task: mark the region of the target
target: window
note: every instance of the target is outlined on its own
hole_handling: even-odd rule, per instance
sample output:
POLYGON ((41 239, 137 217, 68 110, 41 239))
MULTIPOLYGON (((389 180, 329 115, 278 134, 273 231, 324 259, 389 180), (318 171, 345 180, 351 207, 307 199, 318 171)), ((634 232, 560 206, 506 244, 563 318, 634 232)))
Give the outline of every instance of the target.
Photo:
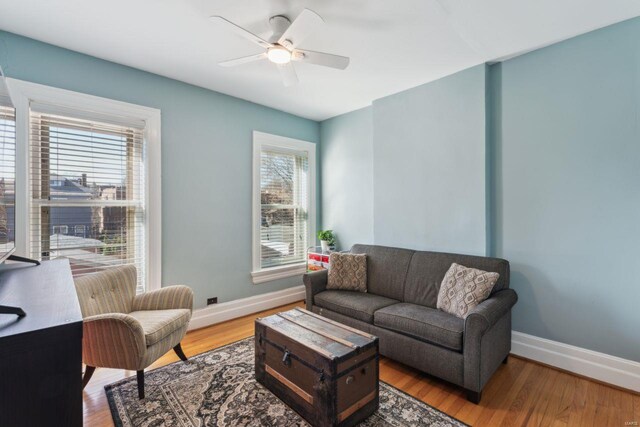
POLYGON ((306 249, 313 244, 315 233, 315 144, 308 142, 254 132, 254 141, 253 248, 253 282, 258 283, 299 274, 305 271, 306 249))
POLYGON ((53 234, 68 234, 68 226, 66 225, 54 225, 52 226, 53 230, 53 234))
POLYGON ((76 225, 74 228, 74 234, 75 236, 86 237, 86 233, 87 227, 86 225, 76 225))
POLYGON ((134 264, 138 271, 138 291, 161 288, 161 201, 160 110, 8 78, 7 82, 16 110, 16 163, 28 166, 16 169, 16 254, 42 260, 49 260, 61 257, 68 258, 75 276, 95 272, 111 266, 134 264))
POLYGON ((31 256, 42 261, 62 257, 69 259, 74 276, 95 272, 116 265, 133 264, 137 267, 140 289, 145 281, 144 247, 146 228, 145 224, 144 157, 144 146, 142 129, 62 115, 43 113, 32 109, 30 116, 30 172, 31 192, 30 235, 31 256))

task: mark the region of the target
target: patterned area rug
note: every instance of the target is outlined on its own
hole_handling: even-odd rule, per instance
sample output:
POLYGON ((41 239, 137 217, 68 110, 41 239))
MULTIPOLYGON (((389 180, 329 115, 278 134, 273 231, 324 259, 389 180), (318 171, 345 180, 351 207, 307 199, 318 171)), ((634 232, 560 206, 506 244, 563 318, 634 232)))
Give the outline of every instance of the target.
MULTIPOLYGON (((199 427, 210 426, 309 426, 302 418, 254 379, 254 341, 252 337, 190 358, 189 362, 178 362, 147 372, 145 376, 146 396, 144 400, 138 400, 135 376, 105 387, 115 426, 195 426, 199 427)), ((379 426, 464 426, 466 425, 387 384, 380 381, 380 408, 376 413, 359 425, 368 427, 379 426)))

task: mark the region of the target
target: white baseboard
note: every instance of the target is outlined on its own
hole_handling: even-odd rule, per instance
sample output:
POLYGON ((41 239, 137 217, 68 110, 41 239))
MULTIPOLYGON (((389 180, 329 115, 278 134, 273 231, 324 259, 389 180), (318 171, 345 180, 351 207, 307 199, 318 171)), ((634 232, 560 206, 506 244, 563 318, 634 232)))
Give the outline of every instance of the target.
POLYGON ((258 295, 227 302, 216 304, 205 308, 194 310, 192 318, 189 325, 189 330, 197 329, 218 323, 280 306, 305 299, 305 291, 304 286, 297 286, 287 289, 258 295))
POLYGON ((518 332, 512 331, 512 354, 553 366, 564 370, 630 390, 640 392, 640 363, 566 344, 518 332))

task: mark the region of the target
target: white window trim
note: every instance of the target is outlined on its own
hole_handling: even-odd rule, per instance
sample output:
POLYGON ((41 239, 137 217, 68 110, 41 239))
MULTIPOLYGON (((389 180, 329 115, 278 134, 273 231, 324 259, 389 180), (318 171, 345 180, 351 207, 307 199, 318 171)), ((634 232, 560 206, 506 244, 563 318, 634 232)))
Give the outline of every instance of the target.
POLYGON ((146 234, 145 251, 146 276, 145 291, 161 289, 161 257, 162 253, 161 226, 161 110, 47 86, 11 78, 7 78, 7 86, 16 110, 16 236, 16 253, 29 258, 30 254, 29 226, 28 221, 31 201, 29 195, 30 181, 29 164, 29 109, 32 102, 42 103, 84 112, 84 118, 90 118, 93 113, 97 121, 106 116, 121 119, 125 122, 145 122, 144 139, 146 146, 146 159, 145 195, 147 208, 145 209, 147 230, 146 234))
POLYGON ((261 151, 266 147, 272 147, 278 149, 294 150, 300 152, 306 152, 308 157, 309 176, 307 189, 309 197, 308 228, 308 241, 311 246, 315 240, 316 230, 316 144, 306 141, 253 131, 253 177, 252 200, 252 270, 251 275, 254 284, 262 283, 303 274, 306 270, 306 261, 290 265, 261 268, 260 257, 260 235, 261 213, 260 180, 261 151))

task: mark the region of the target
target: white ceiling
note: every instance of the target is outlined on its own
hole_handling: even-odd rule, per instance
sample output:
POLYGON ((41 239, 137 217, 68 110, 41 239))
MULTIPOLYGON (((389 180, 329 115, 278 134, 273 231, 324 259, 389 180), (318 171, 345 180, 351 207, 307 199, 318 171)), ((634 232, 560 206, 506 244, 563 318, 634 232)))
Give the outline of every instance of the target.
POLYGON ((214 90, 316 120, 321 120, 369 105, 375 99, 404 90, 481 63, 523 52, 640 15, 640 0, 266 0, 0 0, 0 29, 214 90), (306 7, 320 14, 327 23, 321 30, 307 38, 300 47, 352 57, 350 65, 344 72, 301 63, 295 64, 301 82, 297 86, 284 88, 275 65, 266 62, 251 63, 233 68, 223 68, 217 65, 219 61, 260 52, 260 48, 210 22, 207 17, 217 13, 267 39, 270 35, 268 17, 281 14, 294 18, 306 7))

